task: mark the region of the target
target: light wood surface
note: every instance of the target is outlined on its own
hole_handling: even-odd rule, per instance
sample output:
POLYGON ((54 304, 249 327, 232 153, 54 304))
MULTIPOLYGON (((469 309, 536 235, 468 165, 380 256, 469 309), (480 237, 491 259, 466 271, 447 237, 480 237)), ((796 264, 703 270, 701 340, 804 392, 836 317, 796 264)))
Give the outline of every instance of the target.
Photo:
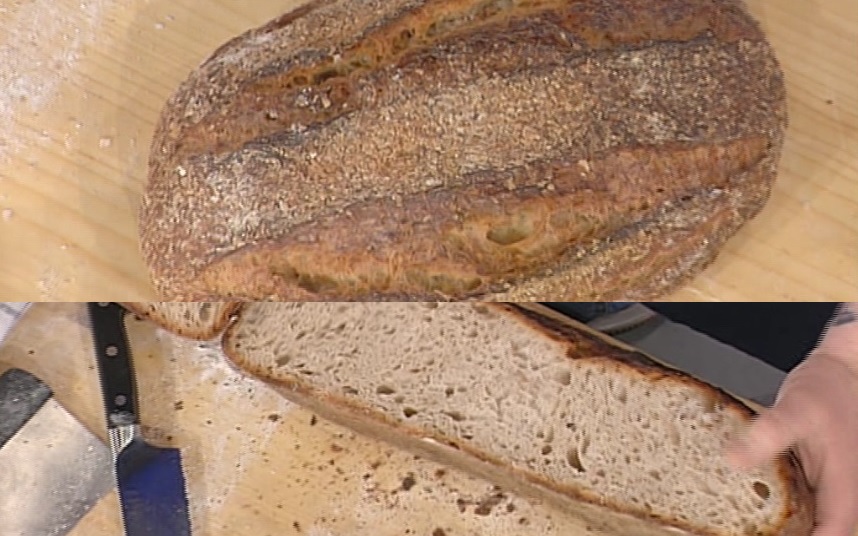
MULTIPOLYGON (((185 76, 224 41, 298 4, 303 0, 145 0, 11 0, 0 9, 0 107, 0 297, 7 300, 152 299, 153 292, 138 252, 136 216, 153 126, 164 102, 185 76)), ((858 13, 853 0, 803 1, 749 0, 750 7, 764 25, 783 63, 789 85, 791 125, 780 178, 770 203, 762 215, 733 239, 715 264, 671 299, 694 300, 858 300, 858 54, 858 13)))

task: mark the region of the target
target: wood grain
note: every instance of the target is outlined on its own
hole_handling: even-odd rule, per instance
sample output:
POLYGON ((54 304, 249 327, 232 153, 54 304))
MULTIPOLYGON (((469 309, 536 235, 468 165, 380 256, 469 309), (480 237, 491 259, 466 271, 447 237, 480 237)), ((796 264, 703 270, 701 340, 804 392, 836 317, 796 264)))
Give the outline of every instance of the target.
MULTIPOLYGON (((0 297, 7 300, 95 299, 142 300, 155 298, 138 251, 136 216, 153 126, 164 102, 188 72, 226 40, 299 4, 301 0, 272 1, 209 0, 203 9, 191 0, 114 1, 16 0, 5 4, 0 14, 0 59, 7 68, 0 76, 0 85, 10 88, 0 96, 0 113, 5 127, 0 134, 0 259, 0 297)), ((761 216, 730 241, 718 261, 670 300, 858 300, 858 132, 858 59, 853 50, 858 37, 858 13, 852 0, 797 2, 750 0, 750 8, 765 26, 785 69, 789 88, 791 124, 780 176, 771 202, 761 216)))

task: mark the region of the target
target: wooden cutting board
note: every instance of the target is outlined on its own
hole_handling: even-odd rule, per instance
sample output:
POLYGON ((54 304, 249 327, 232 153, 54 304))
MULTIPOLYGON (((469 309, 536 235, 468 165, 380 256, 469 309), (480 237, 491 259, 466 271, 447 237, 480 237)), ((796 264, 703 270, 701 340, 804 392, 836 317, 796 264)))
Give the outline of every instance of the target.
MULTIPOLYGON (((370 536, 508 536, 526 534, 550 536, 601 536, 560 510, 496 490, 487 483, 330 424, 289 403, 266 386, 235 371, 218 352, 207 345, 168 336, 146 321, 128 320, 129 334, 137 374, 144 435, 155 444, 178 446, 182 451, 195 536, 247 535, 370 536)), ((11 366, 21 367, 39 376, 54 389, 57 400, 93 432, 105 439, 100 392, 83 304, 35 304, 0 348, 0 373, 11 366)), ((117 536, 121 533, 118 498, 114 492, 99 503, 70 534, 74 536, 117 536)))
MULTIPOLYGON (((164 102, 188 73, 224 41, 293 7, 303 0, 209 0, 203 3, 192 0, 10 0, 0 10, 0 118, 0 294, 6 300, 151 299, 154 295, 138 252, 136 213, 144 180, 152 128, 164 102)), ((672 300, 858 300, 858 56, 853 52, 858 38, 858 13, 853 0, 818 2, 749 0, 750 7, 764 25, 784 65, 789 85, 791 126, 779 181, 766 211, 729 243, 718 261, 672 300)))

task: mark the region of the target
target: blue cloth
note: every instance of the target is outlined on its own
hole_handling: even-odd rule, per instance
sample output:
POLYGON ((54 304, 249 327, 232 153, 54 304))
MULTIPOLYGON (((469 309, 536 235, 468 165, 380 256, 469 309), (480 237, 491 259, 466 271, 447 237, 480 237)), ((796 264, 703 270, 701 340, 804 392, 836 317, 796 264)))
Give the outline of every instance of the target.
POLYGON ((594 302, 590 303, 570 302, 546 302, 545 305, 581 322, 587 323, 601 317, 621 311, 631 306, 633 302, 594 302))

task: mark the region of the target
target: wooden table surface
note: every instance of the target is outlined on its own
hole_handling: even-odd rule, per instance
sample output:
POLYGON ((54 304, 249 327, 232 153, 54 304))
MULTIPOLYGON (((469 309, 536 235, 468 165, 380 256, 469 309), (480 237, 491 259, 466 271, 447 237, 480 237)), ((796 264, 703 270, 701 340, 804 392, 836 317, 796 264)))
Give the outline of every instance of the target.
MULTIPOLYGON (((150 299, 154 295, 138 251, 136 217, 153 126, 164 102, 188 72, 226 40, 298 4, 303 0, 146 0, 10 0, 0 6, 0 119, 0 297, 7 300, 150 299)), ((719 260, 693 283, 669 298, 688 300, 858 300, 858 54, 858 14, 854 0, 798 1, 749 0, 750 7, 765 27, 783 63, 789 85, 791 124, 779 181, 766 211, 729 243, 719 260)))

